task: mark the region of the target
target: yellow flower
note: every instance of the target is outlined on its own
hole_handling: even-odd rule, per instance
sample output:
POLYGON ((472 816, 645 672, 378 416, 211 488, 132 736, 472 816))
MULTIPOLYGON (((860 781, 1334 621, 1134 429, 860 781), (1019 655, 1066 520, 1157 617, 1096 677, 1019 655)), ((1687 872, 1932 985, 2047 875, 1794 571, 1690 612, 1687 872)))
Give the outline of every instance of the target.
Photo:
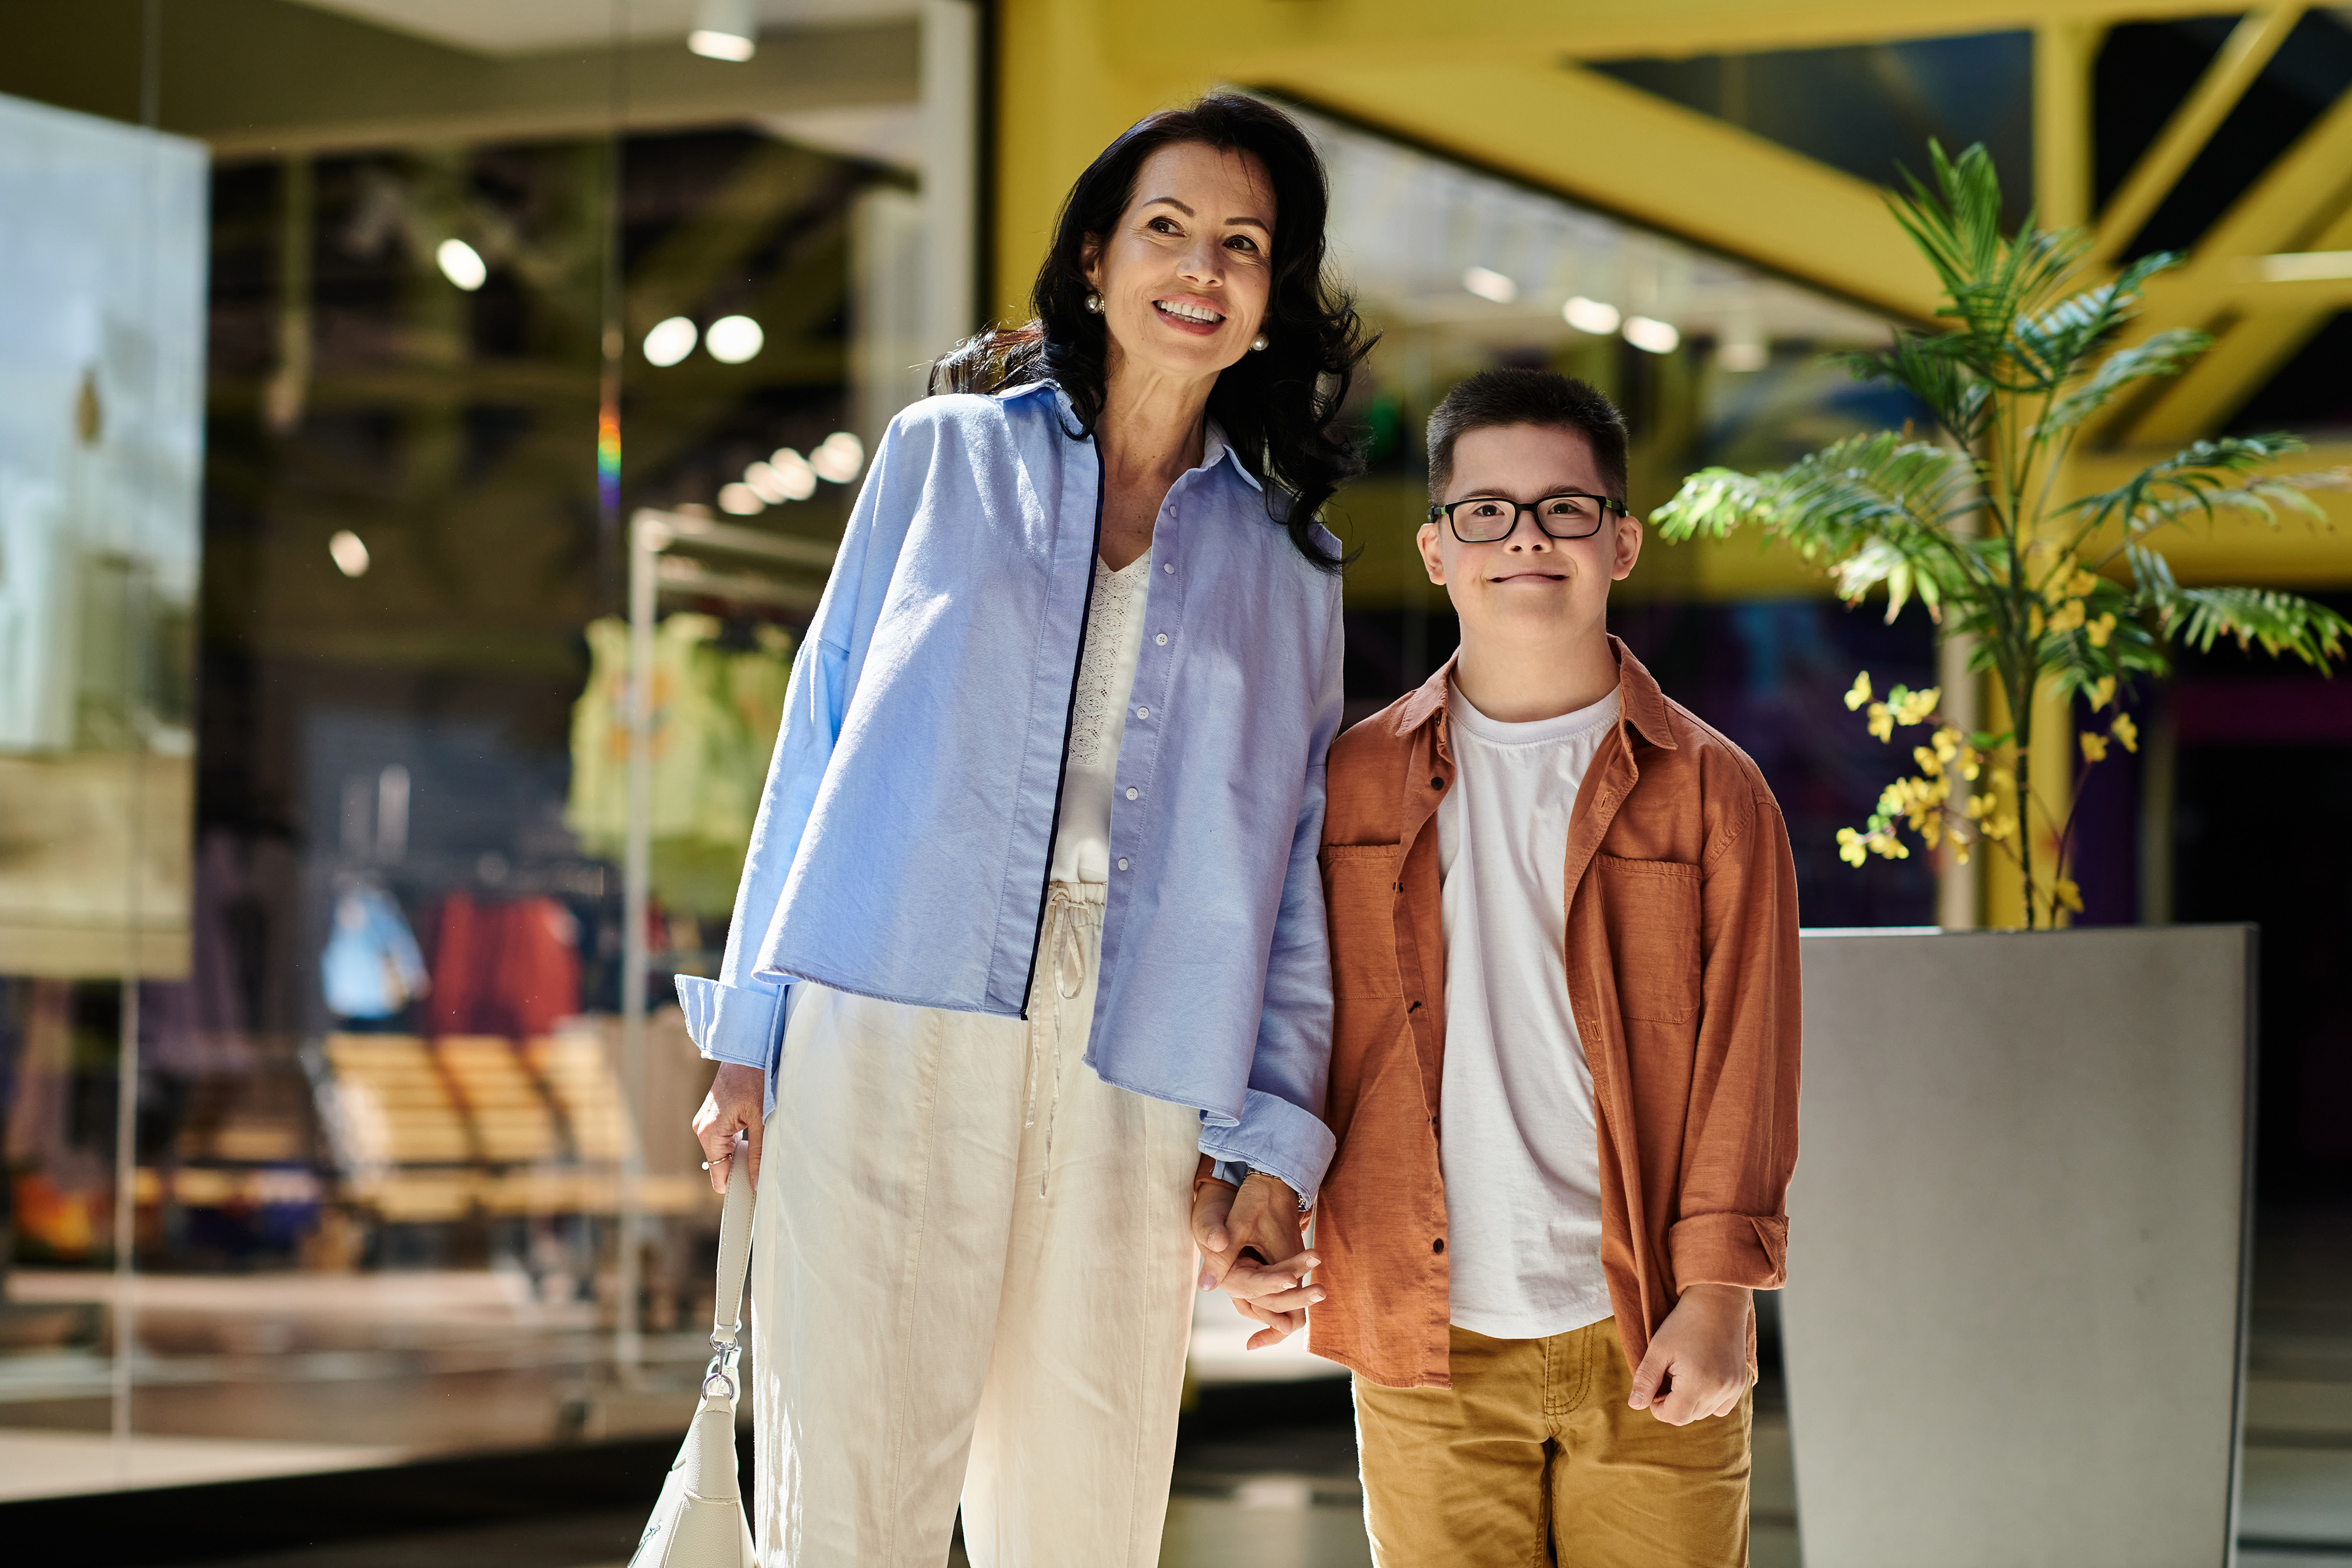
POLYGON ((1981 757, 1973 747, 1965 746, 1960 748, 1959 758, 1960 772, 1964 779, 1972 782, 1978 779, 1981 770, 1981 757))
POLYGON ((2084 601, 2077 599, 2069 599, 2047 618, 2047 629, 2053 633, 2062 633, 2084 626, 2086 620, 2086 612, 2084 601))
POLYGON ((1964 737, 1956 727, 1947 725, 1937 730, 1931 739, 1931 743, 1939 760, 1948 763, 1959 756, 1963 749, 1964 737))
POLYGON ((1865 703, 1870 701, 1873 694, 1869 676, 1866 671, 1858 674, 1851 688, 1844 695, 1845 705, 1850 711, 1857 710, 1865 703))
POLYGON ((1929 688, 1913 693, 1899 689, 1890 694, 1898 722, 1906 727, 1923 723, 1933 715, 1940 700, 1940 688, 1929 688))
POLYGON ((1914 747, 1914 758, 1923 774, 1932 777, 1941 776, 1942 771, 1942 761, 1936 751, 1926 746, 1914 747))
POLYGON ((2077 567, 2066 583, 2064 591, 2069 595, 2078 599, 2087 597, 2098 585, 2100 579, 2095 574, 2085 569, 2077 567))
POLYGON ((1860 868, 1866 860, 1867 851, 1863 836, 1851 827, 1840 829, 1836 836, 1841 859, 1851 865, 1860 868))
POLYGON ((2094 685, 2090 695, 2095 711, 2105 706, 2113 697, 2116 683, 2113 674, 2102 678, 2094 685))
POLYGON ((1883 742, 1890 740, 1895 718, 1892 711, 1885 703, 1873 703, 1868 709, 1867 719, 1869 734, 1883 742))
POLYGON ((2087 625, 2086 632, 2087 640, 2094 648, 2105 648, 2117 624, 2116 618, 2112 612, 2105 612, 2087 625))
POLYGON ((2095 763, 2104 760, 2107 753, 2107 743, 2104 737, 2095 734, 2085 732, 2077 737, 2085 762, 2095 763))
POLYGON ((2116 716, 2111 726, 2111 732, 2116 740, 2122 744, 2127 751, 2137 752, 2137 727, 2128 714, 2120 712, 2116 716))
POLYGON ((1960 865, 1968 865, 1970 858, 1971 841, 1958 832, 1954 832, 1952 840, 1956 862, 1960 865))
POLYGON ((2053 888, 2053 893, 2058 904, 2076 914, 2083 913, 2084 906, 2077 883, 2063 877, 2056 880, 2053 888))

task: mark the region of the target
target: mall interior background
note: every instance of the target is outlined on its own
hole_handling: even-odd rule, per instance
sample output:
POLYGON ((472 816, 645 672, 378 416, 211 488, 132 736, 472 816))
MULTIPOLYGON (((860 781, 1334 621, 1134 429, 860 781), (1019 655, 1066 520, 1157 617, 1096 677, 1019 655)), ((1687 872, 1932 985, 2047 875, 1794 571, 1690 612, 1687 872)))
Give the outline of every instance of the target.
MULTIPOLYGON (((685 1124, 707 1078, 667 1002, 670 975, 713 967, 791 654, 872 444, 935 353, 1018 292, 998 203, 1007 8, 932 0, 767 4, 751 60, 692 55, 679 4, 459 5, 429 0, 37 0, 0 15, 0 636, 16 638, 0 679, 1 1498, 391 1463, 412 1456, 670 1432, 700 1363, 714 1216, 685 1124), (681 583, 659 601, 646 972, 629 972, 624 912, 627 528, 641 507, 702 516, 816 547, 746 576, 681 583), (641 1065, 620 1043, 628 987, 653 1003, 641 1065)), ((1706 462, 1769 467, 1846 432, 1898 427, 1914 411, 1822 358, 1883 340, 1891 309, 1403 133, 1283 83, 1332 171, 1335 257, 1382 338, 1351 399, 1371 465, 1331 507, 1347 544, 1350 716, 1372 712, 1443 663, 1454 632, 1409 550, 1424 495, 1421 423, 1448 386, 1483 365, 1552 365, 1601 384, 1632 417, 1637 509, 1706 462)), ((2080 852, 2087 922, 2254 919, 2263 924, 2262 1204, 2289 1270, 2352 1200, 2352 1005, 2341 971, 2352 854, 2341 831, 2284 826, 2284 804, 2332 824, 2352 802, 2352 708, 2334 685, 2217 650, 2130 697, 2153 744, 2097 776, 2107 827, 2080 852)), ((1926 861, 1840 865, 1832 835, 1869 812, 1886 756, 1835 699, 1862 668, 1882 685, 1938 678, 1929 624, 1838 604, 1801 562, 1739 546, 1653 546, 1613 612, 1616 628, 1676 694, 1757 756, 1790 816, 1808 925, 1920 925, 1967 909, 1926 861)), ((1993 149, 2016 214, 2034 204, 2033 36, 1998 29, 1962 37, 1597 61, 1607 78, 1878 183, 1940 141, 1993 149)), ((2352 84, 2352 22, 2315 8, 2133 246, 2188 246, 2352 84)), ((2108 27, 2094 59, 2094 203, 2112 195, 2237 21, 2172 15, 2108 27)), ((2229 425, 2352 441, 2340 313, 2244 399, 2229 425)))

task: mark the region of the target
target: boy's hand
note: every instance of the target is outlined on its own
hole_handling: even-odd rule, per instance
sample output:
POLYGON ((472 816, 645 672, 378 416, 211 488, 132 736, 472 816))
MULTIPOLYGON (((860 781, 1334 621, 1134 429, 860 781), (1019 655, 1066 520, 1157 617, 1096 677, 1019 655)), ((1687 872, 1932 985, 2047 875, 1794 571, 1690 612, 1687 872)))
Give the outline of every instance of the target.
POLYGON ((1629 1405, 1635 1409, 1649 1408, 1659 1420, 1679 1427, 1704 1417, 1733 1414, 1748 1386, 1746 1333, 1751 1292, 1747 1288, 1703 1283, 1687 1288, 1659 1329, 1633 1376, 1629 1405))
POLYGON ((1195 1183, 1192 1228, 1203 1261, 1200 1289, 1225 1289, 1242 1315, 1265 1326, 1248 1341, 1248 1349, 1263 1348, 1278 1343, 1306 1324, 1306 1308, 1324 1299, 1325 1292, 1306 1281, 1320 1260, 1302 1248, 1303 1223, 1295 1192, 1277 1179, 1254 1171, 1237 1192, 1232 1185, 1203 1174, 1195 1183))

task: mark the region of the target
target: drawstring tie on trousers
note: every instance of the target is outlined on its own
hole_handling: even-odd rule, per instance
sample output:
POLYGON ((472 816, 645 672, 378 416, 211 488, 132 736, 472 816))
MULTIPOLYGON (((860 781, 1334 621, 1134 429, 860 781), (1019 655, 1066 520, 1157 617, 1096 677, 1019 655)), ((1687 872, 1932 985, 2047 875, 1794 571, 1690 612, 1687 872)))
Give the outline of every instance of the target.
POLYGON ((1062 1003, 1080 995, 1087 978, 1088 950, 1085 924, 1088 903, 1059 883, 1051 888, 1043 944, 1050 950, 1052 995, 1042 1001, 1034 995, 1029 1011, 1029 1070, 1024 1128, 1034 1126, 1041 1057, 1041 1031, 1050 1028, 1051 1076, 1040 1184, 1040 1197, 1046 1196, 1061 1076, 1062 1003))

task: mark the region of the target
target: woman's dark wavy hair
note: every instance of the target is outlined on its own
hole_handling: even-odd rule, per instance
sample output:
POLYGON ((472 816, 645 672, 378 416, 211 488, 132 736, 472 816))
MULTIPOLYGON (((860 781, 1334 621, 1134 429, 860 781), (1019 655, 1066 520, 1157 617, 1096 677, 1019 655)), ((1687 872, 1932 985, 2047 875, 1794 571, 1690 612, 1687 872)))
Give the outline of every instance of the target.
POLYGON ((1348 293, 1325 273, 1328 188, 1323 167, 1308 139, 1290 118, 1267 104, 1238 94, 1211 94, 1185 108, 1155 112, 1119 135, 1079 177, 1062 206, 1054 241, 1032 291, 1033 319, 1019 327, 990 329, 958 345, 931 368, 929 392, 986 392, 1051 380, 1067 394, 1085 430, 1091 432, 1103 412, 1108 338, 1104 318, 1083 308, 1091 288, 1083 268, 1087 241, 1111 237, 1131 200, 1141 164, 1160 147, 1188 142, 1253 154, 1265 168, 1276 201, 1271 293, 1263 329, 1270 346, 1249 353, 1220 374, 1206 406, 1241 461, 1294 497, 1285 526, 1299 553, 1325 570, 1339 566, 1310 536, 1316 517, 1341 483, 1363 467, 1354 443, 1337 419, 1356 368, 1372 344, 1348 293))

